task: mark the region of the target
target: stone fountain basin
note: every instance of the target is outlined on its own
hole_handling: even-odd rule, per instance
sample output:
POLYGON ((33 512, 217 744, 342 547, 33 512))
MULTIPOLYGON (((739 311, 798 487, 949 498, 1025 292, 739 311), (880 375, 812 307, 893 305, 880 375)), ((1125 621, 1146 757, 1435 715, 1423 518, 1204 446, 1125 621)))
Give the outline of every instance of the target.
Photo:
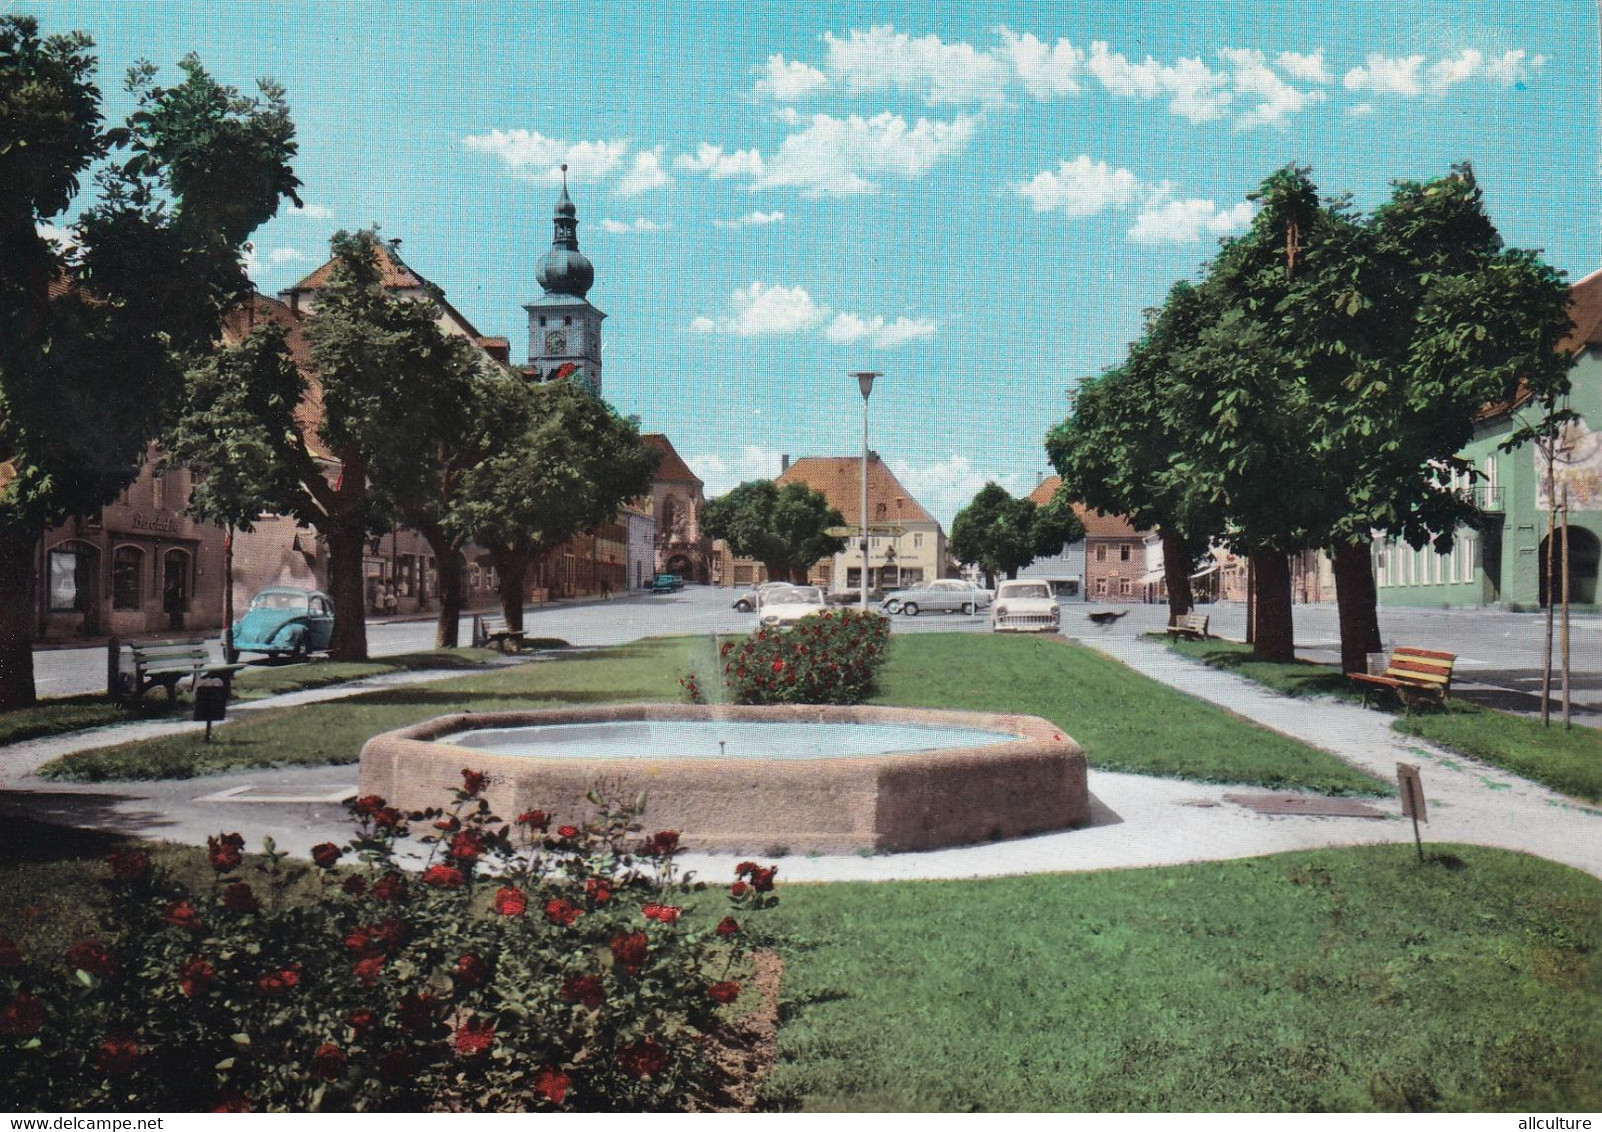
POLYGON ((664 704, 631 705, 448 715, 371 737, 360 752, 361 793, 381 795, 405 811, 445 805, 467 767, 490 775, 486 795, 496 814, 508 820, 533 808, 552 814, 554 824, 583 822, 595 810, 585 795, 599 784, 627 799, 646 792, 645 829, 677 829, 687 849, 736 853, 894 851, 924 850, 1065 829, 1089 821, 1086 760, 1078 744, 1048 721, 1034 716, 882 707, 771 706, 755 707, 664 704), (809 754, 806 744, 772 756, 753 751, 749 727, 724 728, 741 737, 726 758, 711 753, 707 742, 673 751, 647 728, 611 728, 613 741, 595 743, 600 755, 575 756, 543 750, 546 732, 507 731, 511 742, 527 737, 526 754, 503 753, 508 737, 490 732, 529 728, 570 730, 572 725, 655 723, 704 723, 715 740, 721 724, 760 724, 787 738, 809 723, 903 729, 910 748, 879 753, 809 754), (977 745, 929 747, 934 728, 956 733, 949 739, 977 745), (638 733, 642 754, 620 755, 617 739, 626 747, 638 733))

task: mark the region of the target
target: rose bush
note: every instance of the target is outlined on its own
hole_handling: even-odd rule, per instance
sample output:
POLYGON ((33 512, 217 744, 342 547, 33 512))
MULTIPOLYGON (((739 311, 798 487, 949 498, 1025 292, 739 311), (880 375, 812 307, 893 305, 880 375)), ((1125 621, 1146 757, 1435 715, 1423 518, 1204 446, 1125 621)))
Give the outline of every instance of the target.
POLYGON ((887 619, 874 612, 865 613, 848 607, 811 614, 790 629, 761 628, 738 642, 726 642, 720 647, 725 683, 735 704, 859 704, 874 691, 877 671, 887 657, 890 632, 887 619))
POLYGON ((707 1037, 740 993, 751 939, 743 918, 772 906, 772 871, 744 861, 725 896, 729 914, 692 915, 695 896, 707 889, 677 867, 678 834, 668 830, 641 837, 640 808, 591 794, 598 813, 587 823, 550 832, 548 815, 531 810, 508 824, 481 797, 488 779, 466 770, 449 808, 402 815, 381 798, 366 796, 349 803, 358 831, 346 846, 318 845, 311 864, 289 860, 268 841, 263 862, 246 861, 238 834, 214 836, 207 852, 215 877, 204 891, 187 891, 139 851, 118 850, 108 858, 104 931, 54 954, 31 954, 7 932, 0 939, 0 1107, 194 1111, 669 1110, 693 1106, 719 1087, 707 1037), (310 875, 317 900, 287 898, 310 875))

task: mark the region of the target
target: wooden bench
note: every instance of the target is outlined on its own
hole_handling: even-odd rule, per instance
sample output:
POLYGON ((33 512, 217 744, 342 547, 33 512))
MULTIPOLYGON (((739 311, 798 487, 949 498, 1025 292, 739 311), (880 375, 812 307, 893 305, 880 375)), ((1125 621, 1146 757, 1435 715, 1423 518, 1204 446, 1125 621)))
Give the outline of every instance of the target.
POLYGON ((1349 673, 1348 678, 1366 685, 1389 688, 1409 710, 1415 701, 1443 704, 1448 697, 1456 654, 1409 647, 1398 647, 1391 654, 1383 674, 1349 673))
POLYGON ((1182 615, 1175 624, 1166 628, 1166 633, 1191 640, 1203 640, 1208 638, 1208 627, 1210 619, 1208 615, 1192 613, 1182 615))
POLYGON ((488 647, 492 645, 503 653, 521 651, 525 631, 511 629, 505 616, 495 616, 475 615, 474 624, 474 638, 473 642, 475 647, 488 647))
POLYGON ((151 689, 158 686, 165 687, 170 703, 176 702, 176 688, 179 682, 188 678, 191 692, 202 677, 218 676, 231 683, 232 676, 245 666, 240 664, 215 664, 210 661, 206 638, 131 643, 127 646, 131 659, 131 672, 122 666, 121 647, 114 639, 110 644, 108 661, 115 675, 110 690, 114 698, 138 701, 151 689))

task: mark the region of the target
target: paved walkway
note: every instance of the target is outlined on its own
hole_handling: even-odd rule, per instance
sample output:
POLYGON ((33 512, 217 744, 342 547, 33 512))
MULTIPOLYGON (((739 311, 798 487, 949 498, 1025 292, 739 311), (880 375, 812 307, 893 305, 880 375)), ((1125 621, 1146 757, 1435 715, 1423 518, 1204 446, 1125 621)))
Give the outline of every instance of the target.
MULTIPOLYGON (((1223 801, 1223 796, 1255 789, 1092 771, 1093 823, 1086 829, 942 851, 876 856, 786 857, 780 875, 791 881, 930 879, 1135 867, 1235 858, 1295 849, 1371 843, 1411 843, 1411 824, 1399 818, 1394 797, 1376 802, 1388 819, 1261 815, 1223 801)), ((1602 876, 1602 807, 1579 803, 1517 777, 1390 731, 1389 716, 1348 703, 1285 698, 1239 677, 1182 659, 1156 641, 1103 636, 1087 643, 1154 678, 1325 750, 1390 782, 1399 760, 1420 766, 1429 808, 1426 841, 1458 841, 1532 852, 1602 876)), ((202 845, 207 834, 238 829, 253 847, 267 834, 290 852, 304 854, 319 840, 342 840, 350 832, 342 806, 332 799, 356 786, 355 766, 255 771, 176 782, 78 785, 47 782, 32 771, 59 754, 198 725, 175 723, 144 723, 16 745, 0 753, 0 808, 48 820, 202 845), (304 797, 296 802, 251 802, 249 796, 304 797), (214 796, 236 790, 227 801, 214 796)), ((235 707, 235 713, 350 695, 377 685, 435 678, 441 673, 407 673, 235 707)), ((688 855, 684 863, 711 880, 725 875, 731 858, 688 855)))

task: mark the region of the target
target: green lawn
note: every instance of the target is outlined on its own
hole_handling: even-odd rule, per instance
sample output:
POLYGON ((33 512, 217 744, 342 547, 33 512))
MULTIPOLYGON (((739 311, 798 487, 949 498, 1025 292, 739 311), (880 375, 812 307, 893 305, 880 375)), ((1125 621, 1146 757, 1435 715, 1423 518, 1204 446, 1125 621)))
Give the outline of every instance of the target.
MULTIPOLYGON (((1441 710, 1422 709, 1398 715, 1392 725, 1398 731, 1433 742, 1585 800, 1602 802, 1602 730, 1578 726, 1565 732, 1560 725, 1544 727, 1536 720, 1515 716, 1453 699, 1441 710)), ((1249 646, 1228 642, 1175 642, 1172 647, 1182 654, 1238 674, 1290 695, 1330 695, 1361 701, 1362 692, 1332 666, 1300 661, 1288 664, 1252 660, 1249 646)), ((1383 711, 1388 699, 1382 694, 1370 697, 1383 711)))
POLYGON ((772 1107, 809 1110, 1472 1110, 1597 1111, 1602 1095, 1602 881, 1550 862, 1496 850, 1451 845, 1422 867, 1408 845, 1308 852, 1208 865, 973 881, 783 886, 777 927, 789 937, 778 1066, 764 1089, 772 1107))
POLYGON ((877 703, 1024 713, 1050 719, 1082 745, 1093 768, 1337 794, 1391 792, 1391 787, 1322 751, 1244 721, 1220 709, 1143 676, 1094 650, 1027 635, 919 634, 895 638, 877 703))

